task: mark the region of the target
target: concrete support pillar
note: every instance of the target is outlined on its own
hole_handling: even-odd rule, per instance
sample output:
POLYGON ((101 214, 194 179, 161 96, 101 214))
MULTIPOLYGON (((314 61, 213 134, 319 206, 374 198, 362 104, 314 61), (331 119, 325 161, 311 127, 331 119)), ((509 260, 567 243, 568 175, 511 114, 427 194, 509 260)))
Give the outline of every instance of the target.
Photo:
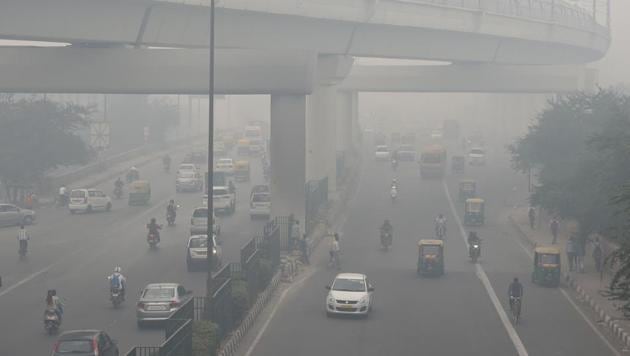
POLYGON ((307 180, 316 180, 328 177, 328 192, 332 193, 336 192, 336 148, 337 140, 336 136, 337 124, 336 120, 337 108, 337 90, 335 85, 319 85, 310 96, 308 102, 307 128, 306 143, 307 148, 306 157, 306 174, 307 180))
POLYGON ((293 215, 303 223, 305 218, 305 177, 306 167, 305 152, 306 132, 305 128, 306 118, 306 97, 302 95, 272 95, 270 107, 271 114, 270 121, 270 144, 271 182, 270 186, 272 199, 271 213, 272 217, 293 215))

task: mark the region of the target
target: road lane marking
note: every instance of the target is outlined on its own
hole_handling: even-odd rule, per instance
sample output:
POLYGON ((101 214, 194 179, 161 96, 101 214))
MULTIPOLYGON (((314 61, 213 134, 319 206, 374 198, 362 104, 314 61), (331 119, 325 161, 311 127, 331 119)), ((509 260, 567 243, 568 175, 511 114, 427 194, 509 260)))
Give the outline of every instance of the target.
MULTIPOLYGON (((498 315, 516 350, 519 356, 528 356, 528 353, 523 343, 502 306, 483 268, 480 264, 475 264, 476 270, 476 274, 482 283, 498 315)), ((441 181, 452 213, 460 231, 460 235, 465 243, 468 251, 469 245, 466 236, 466 232, 452 200, 446 181, 441 181)))
POLYGON ((291 291, 296 287, 302 284, 311 277, 314 273, 316 269, 312 269, 304 275, 302 279, 292 284, 288 288, 284 290, 275 304, 270 314, 265 322, 257 334, 244 356, 251 356, 255 348, 260 341, 263 335, 269 326, 274 317, 282 303, 290 291, 291 291))
MULTIPOLYGON (((600 339, 604 342, 609 349, 617 356, 621 355, 619 352, 601 332, 596 326, 573 300, 564 288, 559 288, 562 295, 566 298, 569 303, 583 319, 600 339)), ((522 248, 527 256, 533 261, 534 256, 532 251, 528 248, 517 238, 516 240, 518 245, 522 248)))
POLYGON ((8 287, 4 290, 5 291, 0 292, 0 297, 1 297, 9 293, 24 284, 36 278, 42 274, 45 273, 51 269, 54 265, 55 264, 52 264, 40 270, 19 281, 8 287))

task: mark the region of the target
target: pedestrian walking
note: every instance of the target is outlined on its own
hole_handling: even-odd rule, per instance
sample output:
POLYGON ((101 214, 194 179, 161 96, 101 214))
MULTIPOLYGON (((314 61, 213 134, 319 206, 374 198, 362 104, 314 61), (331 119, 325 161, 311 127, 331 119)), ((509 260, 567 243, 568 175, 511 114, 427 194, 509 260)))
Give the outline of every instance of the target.
POLYGON ((300 240, 300 248, 304 264, 309 265, 310 265, 309 257, 308 244, 307 235, 303 234, 302 238, 300 240))
POLYGON ((299 221, 300 220, 293 220, 293 223, 291 229, 291 237, 290 242, 291 250, 295 249, 297 247, 297 243, 302 235, 300 226, 299 221))
POLYGON ((596 237, 593 243, 593 248, 592 257, 593 257, 597 272, 600 273, 602 272, 602 261, 603 253, 599 239, 599 237, 596 237))
POLYGON ((340 267, 339 258, 340 250, 339 237, 338 233, 335 233, 331 241, 330 246, 329 254, 330 254, 329 266, 335 266, 338 270, 340 267))
POLYGON ((536 215, 534 207, 530 207, 528 213, 530 228, 533 229, 534 229, 534 227, 536 215))
POLYGON ((557 243, 557 239, 559 226, 559 222, 557 217, 555 217, 551 220, 550 225, 551 234, 553 235, 552 244, 556 244, 557 243))
POLYGON ((575 236, 571 235, 567 241, 566 246, 565 248, 568 260, 569 266, 569 270, 573 272, 575 265, 576 249, 576 245, 575 236))

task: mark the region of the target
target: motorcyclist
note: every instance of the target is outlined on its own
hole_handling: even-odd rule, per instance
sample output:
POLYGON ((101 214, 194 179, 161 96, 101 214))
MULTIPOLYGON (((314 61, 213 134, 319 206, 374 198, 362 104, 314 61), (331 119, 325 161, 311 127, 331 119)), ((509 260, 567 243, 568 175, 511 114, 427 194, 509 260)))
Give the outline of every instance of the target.
POLYGON ((391 188, 399 189, 398 188, 398 183, 396 178, 394 178, 392 179, 391 188))
POLYGON ((388 234, 392 237, 393 240, 393 227, 388 219, 385 219, 384 223, 381 225, 380 229, 381 241, 387 233, 388 234))
POLYGON ((436 218, 435 221, 436 235, 440 237, 440 232, 443 236, 446 232, 446 216, 445 218, 441 212, 436 218))
POLYGON ((160 237, 159 230, 161 229, 161 225, 157 224, 156 220, 155 218, 151 218, 150 223, 146 225, 149 230, 149 234, 151 235, 152 233, 156 238, 158 242, 160 241, 160 237))
POLYGON ((19 247, 20 251, 25 251, 26 253, 28 242, 30 240, 30 236, 25 229, 24 225, 21 225, 18 234, 17 238, 19 242, 19 247))
POLYGON ((517 277, 515 277, 513 281, 510 285, 508 289, 508 293, 510 308, 511 310, 513 307, 513 302, 515 298, 522 298, 524 290, 522 285, 519 281, 517 277))
POLYGON ((467 239, 469 247, 469 256, 472 256, 472 250, 474 245, 476 245, 480 246, 481 240, 475 231, 470 231, 468 235, 468 239, 467 239))
POLYGON ((108 276, 108 280, 110 281, 110 288, 111 290, 118 289, 123 299, 125 298, 126 284, 126 279, 122 273, 121 267, 117 266, 116 266, 112 275, 108 276))
POLYGON ((138 169, 134 166, 132 166, 129 170, 127 174, 127 179, 129 182, 139 179, 139 173, 138 169))
POLYGON ((62 319, 63 313, 63 305, 60 299, 56 294, 56 290, 52 289, 48 290, 46 300, 47 308, 54 309, 58 317, 59 321, 60 324, 62 319))
POLYGON ((114 184, 115 188, 118 189, 122 189, 124 185, 124 183, 120 177, 118 177, 114 184))
POLYGON ((177 207, 173 199, 172 198, 169 202, 169 203, 167 206, 167 217, 172 216, 173 221, 175 220, 177 207))

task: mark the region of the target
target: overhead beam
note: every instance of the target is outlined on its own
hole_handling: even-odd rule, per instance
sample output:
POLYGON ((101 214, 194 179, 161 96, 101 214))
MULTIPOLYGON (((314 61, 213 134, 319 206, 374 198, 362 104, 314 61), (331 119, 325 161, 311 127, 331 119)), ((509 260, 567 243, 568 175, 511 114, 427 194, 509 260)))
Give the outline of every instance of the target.
MULTIPOLYGON (((209 55, 207 49, 144 49, 122 48, 52 48, 0 47, 0 92, 90 93, 149 94, 208 94, 209 55)), ((281 51, 267 52, 255 50, 229 49, 219 49, 216 53, 216 74, 215 93, 220 94, 311 94, 315 81, 317 58, 316 53, 301 51, 281 51)))
POLYGON ((596 71, 580 66, 510 66, 479 64, 455 64, 441 66, 437 65, 425 66, 379 66, 355 65, 347 78, 340 86, 340 90, 367 92, 473 92, 496 93, 545 93, 568 92, 580 90, 591 90, 596 84, 596 71))

